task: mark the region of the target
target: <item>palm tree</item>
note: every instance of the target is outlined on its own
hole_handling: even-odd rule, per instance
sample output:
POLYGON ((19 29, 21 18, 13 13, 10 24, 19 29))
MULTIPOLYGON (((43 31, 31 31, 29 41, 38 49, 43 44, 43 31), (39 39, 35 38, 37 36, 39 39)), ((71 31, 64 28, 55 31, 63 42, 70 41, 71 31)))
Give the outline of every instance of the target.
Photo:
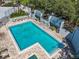
POLYGON ((14 5, 16 4, 16 0, 14 0, 12 1, 14 5))
POLYGON ((13 0, 14 6, 17 7, 18 7, 17 13, 18 11, 19 13, 20 7, 19 9, 20 5, 20 0, 13 0))

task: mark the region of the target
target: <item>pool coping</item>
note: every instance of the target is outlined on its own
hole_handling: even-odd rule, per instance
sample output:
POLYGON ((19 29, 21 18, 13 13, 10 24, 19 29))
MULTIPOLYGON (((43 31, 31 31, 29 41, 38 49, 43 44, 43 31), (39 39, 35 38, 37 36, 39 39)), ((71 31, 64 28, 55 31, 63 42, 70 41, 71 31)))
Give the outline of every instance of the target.
POLYGON ((38 58, 39 58, 37 54, 35 53, 31 54, 28 58, 29 58, 34 55, 38 58))
MULTIPOLYGON (((30 46, 30 47, 26 48, 23 51, 20 51, 19 46, 17 44, 12 34, 8 28, 8 32, 9 32, 10 36, 19 54, 20 54, 26 51, 35 45, 39 45, 42 48, 42 50, 44 50, 44 52, 46 53, 47 56, 49 56, 51 59, 53 56, 56 55, 58 52, 61 51, 61 49, 58 49, 57 51, 55 51, 55 53, 53 53, 50 55, 46 51, 39 43, 36 43, 34 45, 30 46), (60 50, 58 51, 58 50, 60 50), (57 52, 57 53, 56 52, 57 52)), ((57 41, 62 43, 62 41, 60 41, 60 39, 56 37, 52 34, 49 33, 48 31, 41 27, 38 24, 32 21, 36 25, 41 29, 50 35, 51 37, 54 37, 57 41)), ((24 22, 16 23, 16 24, 12 25, 9 26, 9 25, 7 25, 7 28, 11 26, 17 25, 25 22, 27 22, 32 20, 28 20, 28 21, 23 21, 24 22)))

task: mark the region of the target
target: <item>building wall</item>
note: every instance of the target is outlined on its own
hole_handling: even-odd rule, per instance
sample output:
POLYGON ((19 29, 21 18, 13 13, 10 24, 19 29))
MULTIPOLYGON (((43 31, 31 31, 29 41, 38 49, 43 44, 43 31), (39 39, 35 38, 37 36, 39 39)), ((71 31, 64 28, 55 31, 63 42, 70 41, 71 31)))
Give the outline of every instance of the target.
POLYGON ((9 18, 7 17, 3 17, 5 18, 0 19, 1 22, 7 23, 9 20, 9 18))

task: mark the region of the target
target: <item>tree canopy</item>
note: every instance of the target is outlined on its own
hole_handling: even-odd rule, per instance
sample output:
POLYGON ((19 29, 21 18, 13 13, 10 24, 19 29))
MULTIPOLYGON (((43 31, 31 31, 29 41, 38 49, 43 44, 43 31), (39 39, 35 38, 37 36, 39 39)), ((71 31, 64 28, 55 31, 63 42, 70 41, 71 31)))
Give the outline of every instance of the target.
POLYGON ((21 4, 25 5, 29 4, 29 0, 20 0, 21 4))
POLYGON ((75 8, 73 2, 70 0, 55 0, 55 3, 54 3, 52 8, 54 9, 52 9, 54 13, 58 14, 59 16, 63 16, 67 18, 72 20, 75 19, 75 8))
POLYGON ((79 3, 77 2, 78 7, 77 5, 76 7, 75 4, 75 0, 21 0, 22 2, 21 3, 25 5, 30 4, 34 7, 32 8, 40 8, 42 10, 46 11, 46 9, 49 13, 50 11, 54 13, 58 16, 71 20, 74 20, 76 16, 77 15, 75 14, 79 12, 78 10, 79 10, 78 6, 79 7, 79 5, 78 5, 79 3), (77 8, 77 12, 76 12, 76 8, 77 8))

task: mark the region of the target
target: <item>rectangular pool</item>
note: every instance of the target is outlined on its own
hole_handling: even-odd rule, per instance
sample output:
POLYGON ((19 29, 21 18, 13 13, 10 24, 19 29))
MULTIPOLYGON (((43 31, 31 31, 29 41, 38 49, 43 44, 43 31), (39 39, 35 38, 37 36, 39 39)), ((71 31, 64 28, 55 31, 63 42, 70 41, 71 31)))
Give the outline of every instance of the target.
POLYGON ((36 25, 32 22, 30 21, 28 22, 27 22, 13 26, 9 27, 9 29, 13 36, 15 41, 17 42, 17 44, 21 51, 29 47, 38 42, 46 51, 47 52, 50 54, 54 52, 55 50, 59 48, 63 48, 63 44, 58 41, 53 37, 52 37, 47 33, 41 29, 36 25))

